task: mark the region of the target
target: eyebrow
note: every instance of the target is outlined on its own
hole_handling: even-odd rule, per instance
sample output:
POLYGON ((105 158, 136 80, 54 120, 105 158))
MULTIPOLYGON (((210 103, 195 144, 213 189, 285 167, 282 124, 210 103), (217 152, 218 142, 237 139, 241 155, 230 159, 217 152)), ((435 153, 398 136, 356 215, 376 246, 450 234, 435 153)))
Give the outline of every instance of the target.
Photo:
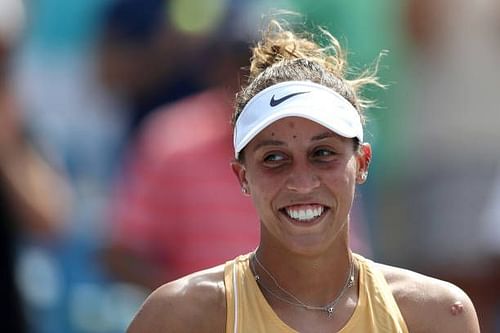
MULTIPOLYGON (((258 150, 260 148, 264 146, 285 146, 286 144, 285 142, 277 140, 273 140, 269 139, 271 140, 265 140, 256 144, 256 145, 253 150, 254 152, 258 150)), ((312 137, 310 141, 316 141, 332 137, 335 137, 336 135, 330 131, 329 131, 317 135, 312 137)))
POLYGON ((263 141, 262 141, 257 144, 256 145, 253 150, 254 152, 258 150, 260 148, 264 146, 282 146, 286 145, 285 142, 277 140, 265 140, 263 141))
POLYGON ((328 131, 312 137, 311 140, 312 141, 316 141, 321 140, 326 138, 335 137, 336 135, 330 131, 328 131))

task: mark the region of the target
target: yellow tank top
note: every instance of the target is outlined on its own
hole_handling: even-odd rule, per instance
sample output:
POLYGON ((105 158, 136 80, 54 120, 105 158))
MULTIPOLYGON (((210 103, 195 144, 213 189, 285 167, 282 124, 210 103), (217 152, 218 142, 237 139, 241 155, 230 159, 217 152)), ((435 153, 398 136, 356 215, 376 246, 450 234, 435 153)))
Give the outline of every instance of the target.
MULTIPOLYGON (((249 260, 250 254, 246 254, 226 263, 224 275, 225 282, 227 310, 226 333, 242 333, 269 332, 298 333, 281 320, 273 310, 261 292, 250 269, 249 260)), ((393 332, 398 333, 409 333, 401 313, 382 273, 378 271, 372 261, 355 254, 354 257, 358 264, 359 270, 359 294, 358 303, 351 318, 339 332, 344 333, 356 332, 385 333, 393 332)))

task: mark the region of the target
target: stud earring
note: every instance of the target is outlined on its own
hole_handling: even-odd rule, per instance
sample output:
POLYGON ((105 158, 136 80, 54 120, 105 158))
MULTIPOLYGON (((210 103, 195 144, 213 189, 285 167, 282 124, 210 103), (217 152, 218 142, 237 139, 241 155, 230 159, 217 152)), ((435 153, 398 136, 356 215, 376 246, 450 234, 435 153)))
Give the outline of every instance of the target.
POLYGON ((248 195, 249 193, 248 189, 246 187, 242 187, 241 190, 243 194, 248 195))
POLYGON ((359 181, 360 183, 364 183, 366 181, 367 177, 367 172, 364 172, 360 174, 359 177, 359 181))

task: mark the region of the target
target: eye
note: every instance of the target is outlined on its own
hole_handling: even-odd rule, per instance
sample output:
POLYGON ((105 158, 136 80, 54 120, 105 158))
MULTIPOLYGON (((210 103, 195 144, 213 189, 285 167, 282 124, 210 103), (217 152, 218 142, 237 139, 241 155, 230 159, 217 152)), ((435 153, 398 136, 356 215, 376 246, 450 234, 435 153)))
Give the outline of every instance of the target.
POLYGON ((263 158, 263 161, 265 165, 270 166, 275 166, 280 165, 286 161, 288 160, 288 156, 285 154, 281 152, 270 152, 266 154, 265 154, 263 158))
POLYGON ((337 156, 337 154, 334 150, 330 148, 326 148, 322 147, 323 148, 318 148, 313 151, 312 158, 317 160, 324 161, 329 161, 331 160, 337 156))
POLYGON ((285 157, 283 154, 279 153, 268 153, 270 154, 266 154, 264 158, 264 161, 268 162, 277 161, 281 161, 285 159, 285 157))

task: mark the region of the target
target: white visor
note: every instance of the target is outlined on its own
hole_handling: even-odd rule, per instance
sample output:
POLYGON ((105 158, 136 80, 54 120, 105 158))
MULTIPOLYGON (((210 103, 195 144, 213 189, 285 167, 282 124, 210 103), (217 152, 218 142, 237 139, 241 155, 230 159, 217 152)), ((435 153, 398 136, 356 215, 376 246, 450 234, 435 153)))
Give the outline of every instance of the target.
POLYGON ((273 85, 263 90, 256 95, 245 105, 236 122, 234 130, 234 146, 236 158, 249 142, 264 129, 274 122, 286 117, 299 117, 309 119, 346 138, 357 138, 363 143, 363 129, 359 113, 349 101, 333 90, 325 86, 308 81, 288 81, 273 85))

